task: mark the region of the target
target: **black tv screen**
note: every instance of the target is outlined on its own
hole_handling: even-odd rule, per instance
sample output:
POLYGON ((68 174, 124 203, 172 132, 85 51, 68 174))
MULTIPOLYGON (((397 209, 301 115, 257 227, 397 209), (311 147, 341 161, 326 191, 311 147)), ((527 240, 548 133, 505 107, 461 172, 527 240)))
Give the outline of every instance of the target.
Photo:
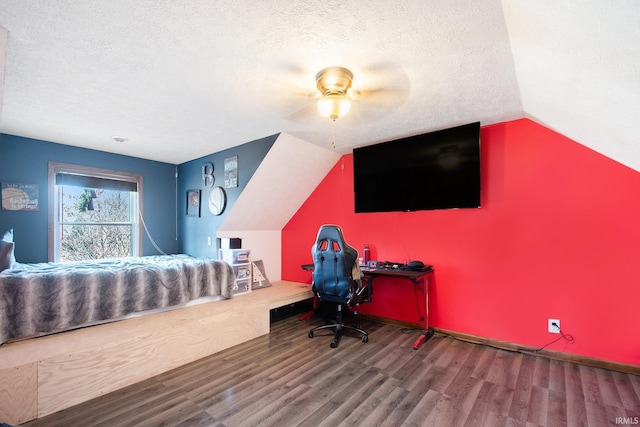
POLYGON ((480 208, 480 123, 477 122, 452 128, 358 148, 353 151, 354 173, 355 213, 374 212, 409 211, 460 208, 480 208))

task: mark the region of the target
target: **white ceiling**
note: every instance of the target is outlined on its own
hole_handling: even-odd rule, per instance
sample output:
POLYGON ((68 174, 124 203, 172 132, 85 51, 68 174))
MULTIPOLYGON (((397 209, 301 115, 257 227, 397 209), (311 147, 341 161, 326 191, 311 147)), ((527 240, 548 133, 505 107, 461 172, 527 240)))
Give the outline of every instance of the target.
POLYGON ((454 0, 283 0, 259 1, 0 0, 0 25, 8 30, 0 132, 91 148, 177 164, 282 131, 331 150, 334 131, 337 152, 346 153, 359 146, 476 121, 484 125, 528 117, 640 171, 640 2, 633 0, 580 0, 454 0), (352 112, 335 123, 319 116, 314 106, 315 74, 327 66, 345 66, 354 72, 352 112), (129 139, 116 144, 114 135, 129 139))

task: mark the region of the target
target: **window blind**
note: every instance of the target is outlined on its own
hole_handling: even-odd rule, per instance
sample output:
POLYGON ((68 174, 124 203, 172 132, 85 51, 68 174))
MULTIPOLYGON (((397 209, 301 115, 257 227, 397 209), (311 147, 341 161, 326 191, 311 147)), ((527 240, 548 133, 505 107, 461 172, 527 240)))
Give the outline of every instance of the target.
POLYGON ((70 186, 88 188, 97 188, 122 191, 137 192, 137 182, 119 180, 92 176, 64 173, 57 173, 55 179, 56 185, 70 186))

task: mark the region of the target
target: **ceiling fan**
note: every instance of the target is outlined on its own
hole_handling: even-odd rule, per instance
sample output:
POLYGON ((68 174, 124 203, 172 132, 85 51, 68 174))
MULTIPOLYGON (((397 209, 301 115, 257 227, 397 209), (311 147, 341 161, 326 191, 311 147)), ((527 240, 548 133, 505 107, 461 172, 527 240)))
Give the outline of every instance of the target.
POLYGON ((353 73, 345 67, 327 67, 316 74, 316 84, 321 96, 317 103, 318 110, 322 115, 331 119, 334 121, 347 114, 350 109, 352 100, 348 95, 348 89, 352 87, 353 73))
POLYGON ((278 100, 284 110, 289 112, 285 119, 291 121, 306 121, 320 116, 318 112, 334 121, 345 116, 350 111, 348 120, 352 123, 373 120, 385 115, 404 103, 409 93, 409 80, 403 70, 395 64, 378 64, 358 68, 357 73, 345 67, 335 66, 323 68, 315 74, 316 87, 313 89, 308 85, 309 79, 308 71, 298 66, 287 66, 280 69, 287 77, 270 80, 261 86, 269 93, 268 98, 278 100))

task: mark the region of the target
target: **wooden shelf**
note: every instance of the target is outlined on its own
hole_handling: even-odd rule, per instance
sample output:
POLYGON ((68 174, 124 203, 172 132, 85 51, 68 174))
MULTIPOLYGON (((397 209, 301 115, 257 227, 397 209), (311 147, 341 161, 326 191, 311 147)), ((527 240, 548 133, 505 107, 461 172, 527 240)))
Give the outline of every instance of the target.
POLYGON ((273 283, 271 287, 264 288, 255 290, 250 293, 236 296, 235 299, 264 300, 268 300, 270 309, 282 307, 291 304, 313 298, 314 295, 311 288, 311 285, 298 282, 286 281, 281 280, 273 283))

